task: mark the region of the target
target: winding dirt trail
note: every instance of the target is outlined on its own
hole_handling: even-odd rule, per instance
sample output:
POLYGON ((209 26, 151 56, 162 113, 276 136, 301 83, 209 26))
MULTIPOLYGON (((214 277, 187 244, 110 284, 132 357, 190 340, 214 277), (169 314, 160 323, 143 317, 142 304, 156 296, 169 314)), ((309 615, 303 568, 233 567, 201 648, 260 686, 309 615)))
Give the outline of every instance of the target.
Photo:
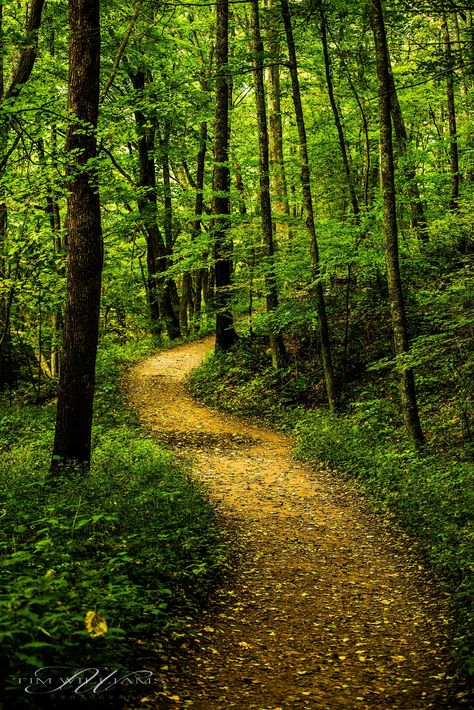
POLYGON ((182 381, 212 347, 212 339, 204 339, 149 357, 132 370, 127 379, 127 391, 144 424, 162 440, 194 461, 194 476, 204 482, 237 540, 241 561, 231 582, 218 593, 209 610, 199 619, 177 655, 163 660, 164 691, 140 707, 218 710, 229 708, 275 710, 307 708, 324 710, 380 708, 412 710, 466 707, 461 686, 450 676, 449 641, 450 623, 441 591, 435 588, 409 548, 410 542, 393 525, 372 514, 357 489, 327 471, 315 470, 291 458, 289 438, 201 406, 186 394, 182 381))

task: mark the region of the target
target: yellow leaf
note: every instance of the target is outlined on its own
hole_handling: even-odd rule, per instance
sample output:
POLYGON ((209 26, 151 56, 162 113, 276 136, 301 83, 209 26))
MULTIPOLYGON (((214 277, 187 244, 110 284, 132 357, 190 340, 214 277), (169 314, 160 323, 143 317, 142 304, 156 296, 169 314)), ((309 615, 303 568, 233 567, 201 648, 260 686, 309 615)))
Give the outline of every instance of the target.
POLYGON ((91 638, 96 638, 105 635, 107 632, 108 628, 106 620, 99 614, 93 611, 87 611, 85 618, 85 626, 91 638))
POLYGON ((175 695, 171 696, 167 696, 169 700, 175 701, 178 702, 180 701, 180 696, 178 695, 175 695))
POLYGON ((216 630, 213 627, 207 626, 203 629, 205 632, 212 633, 216 630))
POLYGON ((36 627, 43 633, 49 637, 53 638, 52 637, 52 636, 47 630, 40 626, 36 627))
POLYGON ((397 656, 393 656, 392 659, 397 662, 401 662, 406 660, 406 658, 404 656, 400 655, 395 655, 397 656))

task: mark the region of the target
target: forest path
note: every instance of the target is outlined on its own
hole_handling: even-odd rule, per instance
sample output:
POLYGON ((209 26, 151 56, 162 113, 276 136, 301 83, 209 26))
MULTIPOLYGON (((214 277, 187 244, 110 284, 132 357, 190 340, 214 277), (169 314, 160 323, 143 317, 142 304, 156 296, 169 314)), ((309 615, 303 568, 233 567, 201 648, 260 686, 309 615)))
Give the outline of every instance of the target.
POLYGON ((186 392, 182 382, 189 371, 199 365, 213 344, 210 337, 151 356, 134 367, 127 378, 127 392, 144 425, 156 433, 158 438, 194 461, 193 475, 205 484, 237 539, 241 558, 232 581, 217 593, 212 605, 196 622, 178 655, 162 659, 164 691, 140 707, 215 710, 230 708, 269 710, 309 708, 325 710, 379 708, 412 710, 458 708, 456 681, 449 677, 449 619, 442 597, 407 546, 410 542, 391 524, 373 514, 356 488, 327 471, 318 471, 291 458, 291 438, 197 404, 186 392))

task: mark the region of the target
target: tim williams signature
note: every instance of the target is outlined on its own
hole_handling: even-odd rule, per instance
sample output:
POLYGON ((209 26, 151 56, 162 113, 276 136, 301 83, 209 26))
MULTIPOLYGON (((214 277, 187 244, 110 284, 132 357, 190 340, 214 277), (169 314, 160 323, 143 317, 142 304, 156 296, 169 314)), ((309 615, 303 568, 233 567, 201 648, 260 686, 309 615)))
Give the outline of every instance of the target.
POLYGON ((35 670, 34 676, 17 678, 18 684, 23 687, 24 691, 29 694, 40 695, 52 694, 64 690, 78 694, 90 693, 101 694, 119 686, 144 686, 151 685, 156 682, 151 671, 143 670, 127 672, 122 670, 106 668, 92 668, 75 669, 59 666, 50 666, 35 670))

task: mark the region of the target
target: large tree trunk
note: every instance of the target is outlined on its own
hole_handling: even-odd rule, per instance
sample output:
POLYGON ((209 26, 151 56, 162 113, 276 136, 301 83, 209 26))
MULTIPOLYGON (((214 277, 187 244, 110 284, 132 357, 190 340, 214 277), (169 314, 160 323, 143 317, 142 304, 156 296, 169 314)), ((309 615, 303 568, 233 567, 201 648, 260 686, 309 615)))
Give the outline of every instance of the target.
POLYGON ((91 434, 99 319, 103 249, 99 192, 94 162, 97 156, 96 130, 98 115, 100 59, 100 33, 99 2, 95 0, 69 0, 69 18, 70 34, 68 108, 72 117, 66 140, 66 151, 68 158, 68 191, 66 226, 68 234, 68 272, 61 373, 59 387, 56 425, 51 474, 57 473, 63 463, 75 461, 88 466, 91 454, 91 434))
POLYGON ((216 104, 214 169, 213 176, 213 200, 215 255, 215 302, 217 311, 216 316, 216 350, 228 351, 236 341, 237 335, 234 326, 231 304, 232 245, 228 231, 230 226, 230 205, 229 134, 229 93, 228 60, 229 13, 228 0, 216 0, 216 104))
MULTIPOLYGON (((396 213, 396 197, 394 173, 394 162, 391 115, 392 89, 389 58, 381 0, 370 0, 371 20, 375 43, 379 99, 381 182, 383 198, 383 230, 386 248, 387 275, 392 326, 396 356, 400 359, 409 351, 409 340, 399 262, 398 235, 396 213)), ((424 439, 419 419, 413 370, 399 363, 400 373, 400 389, 405 425, 409 436, 416 446, 422 445, 424 439)))
POLYGON ((331 412, 338 408, 338 395, 336 379, 334 374, 329 332, 323 288, 321 280, 321 273, 318 246, 316 234, 312 196, 310 182, 310 172, 306 133, 299 81, 297 61, 290 15, 288 0, 281 0, 281 4, 289 55, 289 64, 296 121, 298 130, 301 168, 301 181, 303 196, 303 207, 306 220, 306 227, 310 243, 314 295, 318 317, 322 360, 329 406, 331 412))
MULTIPOLYGON (((273 230, 270 189, 269 164, 269 143, 264 85, 263 64, 263 45, 261 37, 258 0, 251 0, 252 49, 254 56, 254 81, 259 144, 259 171, 260 201, 263 239, 267 263, 265 271, 266 306, 269 313, 278 307, 278 295, 276 281, 274 259, 273 230)), ((273 333, 269 335, 273 366, 278 369, 286 364, 286 353, 282 336, 273 333)))

